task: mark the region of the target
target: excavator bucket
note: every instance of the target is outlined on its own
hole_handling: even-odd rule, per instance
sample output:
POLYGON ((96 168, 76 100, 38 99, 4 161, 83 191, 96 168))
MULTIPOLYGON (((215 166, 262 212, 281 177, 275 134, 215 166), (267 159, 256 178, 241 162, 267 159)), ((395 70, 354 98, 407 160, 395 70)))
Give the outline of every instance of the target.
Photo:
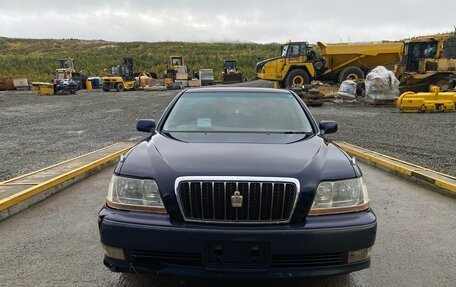
POLYGON ((403 93, 397 100, 397 106, 401 111, 406 112, 429 112, 440 111, 447 112, 455 110, 456 102, 456 92, 440 92, 439 87, 432 87, 430 92, 419 92, 421 93, 407 92, 403 93))

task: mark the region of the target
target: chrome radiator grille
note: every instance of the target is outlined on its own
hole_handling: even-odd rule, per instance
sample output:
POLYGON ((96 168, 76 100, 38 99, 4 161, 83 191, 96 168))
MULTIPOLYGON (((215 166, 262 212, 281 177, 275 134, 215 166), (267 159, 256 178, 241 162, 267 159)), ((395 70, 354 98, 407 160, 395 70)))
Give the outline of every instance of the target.
POLYGON ((296 179, 274 178, 255 178, 241 179, 237 178, 229 179, 215 178, 180 178, 176 183, 176 193, 184 218, 188 221, 224 223, 281 223, 289 221, 293 212, 297 197, 297 192, 299 189, 299 183, 296 179))

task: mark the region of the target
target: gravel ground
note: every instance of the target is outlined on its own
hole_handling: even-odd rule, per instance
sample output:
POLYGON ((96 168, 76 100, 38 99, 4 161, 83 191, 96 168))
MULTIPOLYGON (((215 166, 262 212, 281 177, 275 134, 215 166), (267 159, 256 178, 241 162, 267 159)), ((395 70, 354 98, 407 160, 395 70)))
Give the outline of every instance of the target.
POLYGON ((455 143, 456 137, 456 112, 446 113, 404 113, 393 107, 367 107, 358 105, 340 104, 326 104, 320 108, 311 108, 312 113, 317 120, 329 119, 337 121, 339 129, 337 133, 330 136, 333 139, 347 142, 420 165, 445 173, 456 176, 456 147, 455 143))
MULTIPOLYGON (((99 91, 83 91, 71 96, 37 96, 30 92, 18 92, 0 92, 0 177, 0 181, 32 171, 88 152, 122 140, 138 140, 145 135, 135 131, 135 120, 139 118, 159 118, 164 109, 179 91, 106 93, 99 91)), ((310 108, 317 120, 326 119, 336 120, 339 125, 339 132, 330 138, 345 141, 390 155, 456 176, 456 146, 454 146, 456 113, 409 114, 401 113, 395 108, 375 108, 346 104, 326 104, 322 107, 310 108)), ((270 86, 270 82, 256 81, 249 83, 244 83, 239 85, 270 86)))

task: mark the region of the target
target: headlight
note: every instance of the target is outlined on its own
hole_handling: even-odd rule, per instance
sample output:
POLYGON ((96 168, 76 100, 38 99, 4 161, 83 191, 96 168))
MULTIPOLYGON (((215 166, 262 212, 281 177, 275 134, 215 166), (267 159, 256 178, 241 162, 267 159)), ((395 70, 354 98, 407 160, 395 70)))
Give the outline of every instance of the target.
POLYGON ((352 179, 330 182, 321 182, 318 186, 312 207, 309 214, 312 215, 341 213, 360 211, 369 208, 369 203, 367 189, 362 177, 352 179))
POLYGON ((154 180, 146 179, 138 179, 113 175, 109 187, 107 199, 107 205, 113 208, 132 210, 139 210, 163 213, 167 212, 166 211, 162 202, 158 187, 158 186, 154 180))

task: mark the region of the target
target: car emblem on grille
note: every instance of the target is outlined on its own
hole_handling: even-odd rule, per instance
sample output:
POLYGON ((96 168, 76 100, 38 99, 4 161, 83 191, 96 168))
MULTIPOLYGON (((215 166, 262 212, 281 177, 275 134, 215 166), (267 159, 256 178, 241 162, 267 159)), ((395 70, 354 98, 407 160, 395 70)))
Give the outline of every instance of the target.
POLYGON ((241 196, 239 191, 235 191, 234 193, 235 194, 231 196, 231 201, 233 209, 234 208, 241 208, 243 203, 243 198, 242 194, 241 196))

